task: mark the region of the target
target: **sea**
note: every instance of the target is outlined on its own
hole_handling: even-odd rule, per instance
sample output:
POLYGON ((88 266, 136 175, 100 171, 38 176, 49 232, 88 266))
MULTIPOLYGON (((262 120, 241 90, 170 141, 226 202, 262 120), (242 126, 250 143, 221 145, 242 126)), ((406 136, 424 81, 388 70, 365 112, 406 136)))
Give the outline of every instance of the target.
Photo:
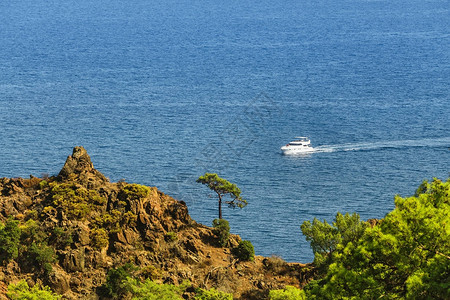
POLYGON ((195 180, 205 172, 216 173, 238 186, 249 205, 241 209, 223 208, 223 217, 229 221, 232 232, 253 243, 257 255, 276 255, 290 262, 311 262, 314 255, 300 229, 302 222, 316 218, 332 222, 337 212, 358 213, 362 220, 382 218, 394 208, 394 196, 411 197, 423 180, 450 178, 450 8, 448 0, 260 0, 163 0, 23 0, 0 1, 0 177, 19 177, 57 175, 74 146, 83 145, 90 154, 95 167, 112 181, 124 180, 156 187, 175 198, 186 202, 191 216, 198 222, 209 226, 218 215, 217 195, 195 180), (316 151, 305 155, 283 156, 279 148, 297 136, 308 136, 316 151))

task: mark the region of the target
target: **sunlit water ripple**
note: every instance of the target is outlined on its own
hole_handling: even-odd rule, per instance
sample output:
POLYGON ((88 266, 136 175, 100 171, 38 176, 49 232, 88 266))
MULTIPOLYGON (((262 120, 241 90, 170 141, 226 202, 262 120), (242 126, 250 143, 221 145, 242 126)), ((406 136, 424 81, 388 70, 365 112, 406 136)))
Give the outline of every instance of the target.
POLYGON ((217 215, 217 201, 204 186, 195 183, 195 179, 206 171, 215 172, 238 185, 249 203, 243 210, 224 209, 224 217, 230 221, 231 230, 252 241, 258 255, 279 255, 289 261, 312 261, 312 253, 300 230, 301 222, 315 218, 332 220, 337 212, 358 212, 363 219, 381 218, 394 207, 393 195, 411 196, 423 179, 448 178, 450 167, 450 100, 449 9, 447 1, 370 1, 362 0, 340 1, 159 1, 106 1, 68 0, 63 3, 38 0, 25 0, 17 2, 5 1, 0 3, 0 159, 0 176, 11 177, 58 173, 73 146, 82 145, 88 150, 96 167, 113 181, 121 179, 154 186, 186 203, 193 218, 208 226, 217 215), (280 147, 299 135, 310 137, 316 151, 307 155, 291 156, 281 155, 280 147))

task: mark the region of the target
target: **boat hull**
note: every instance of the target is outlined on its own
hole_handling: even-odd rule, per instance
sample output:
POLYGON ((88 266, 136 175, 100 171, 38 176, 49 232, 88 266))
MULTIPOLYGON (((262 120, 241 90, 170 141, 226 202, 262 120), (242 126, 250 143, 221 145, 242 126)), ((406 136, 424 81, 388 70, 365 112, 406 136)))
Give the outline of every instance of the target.
POLYGON ((314 148, 310 147, 298 147, 286 146, 282 146, 281 149, 282 153, 286 155, 296 154, 309 153, 314 152, 314 148))

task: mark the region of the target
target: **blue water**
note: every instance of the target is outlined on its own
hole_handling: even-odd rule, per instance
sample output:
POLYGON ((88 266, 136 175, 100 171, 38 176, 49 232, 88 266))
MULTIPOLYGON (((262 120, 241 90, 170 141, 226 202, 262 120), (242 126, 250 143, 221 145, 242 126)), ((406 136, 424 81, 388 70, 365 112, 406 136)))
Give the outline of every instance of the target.
POLYGON ((90 153, 95 166, 113 181, 121 179, 153 186, 187 203, 193 219, 208 225, 217 215, 217 203, 204 186, 195 183, 195 179, 206 171, 215 172, 238 185, 249 203, 243 210, 224 209, 224 217, 230 221, 232 231, 252 241, 259 255, 278 255, 289 261, 311 262, 312 253, 299 228, 302 222, 314 218, 332 220, 337 211, 360 213, 363 219, 381 217, 394 208, 393 195, 411 196, 423 179, 448 178, 450 169, 450 9, 447 0, 386 0, 224 1, 67 0, 63 1, 0 1, 0 177, 57 174, 74 145, 83 145, 90 153), (279 148, 297 135, 309 136, 318 151, 307 155, 289 157, 281 155, 279 148))

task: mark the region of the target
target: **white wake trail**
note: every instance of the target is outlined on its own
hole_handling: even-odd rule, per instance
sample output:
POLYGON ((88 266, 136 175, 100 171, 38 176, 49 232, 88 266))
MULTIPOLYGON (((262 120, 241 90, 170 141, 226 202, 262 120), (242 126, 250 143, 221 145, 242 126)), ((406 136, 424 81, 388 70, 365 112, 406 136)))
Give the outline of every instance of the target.
POLYGON ((354 151, 362 151, 384 149, 390 149, 388 148, 396 149, 416 147, 448 147, 450 151, 450 137, 443 138, 431 139, 409 140, 386 141, 384 142, 362 143, 354 143, 331 145, 323 145, 314 147, 314 152, 331 152, 354 151))

